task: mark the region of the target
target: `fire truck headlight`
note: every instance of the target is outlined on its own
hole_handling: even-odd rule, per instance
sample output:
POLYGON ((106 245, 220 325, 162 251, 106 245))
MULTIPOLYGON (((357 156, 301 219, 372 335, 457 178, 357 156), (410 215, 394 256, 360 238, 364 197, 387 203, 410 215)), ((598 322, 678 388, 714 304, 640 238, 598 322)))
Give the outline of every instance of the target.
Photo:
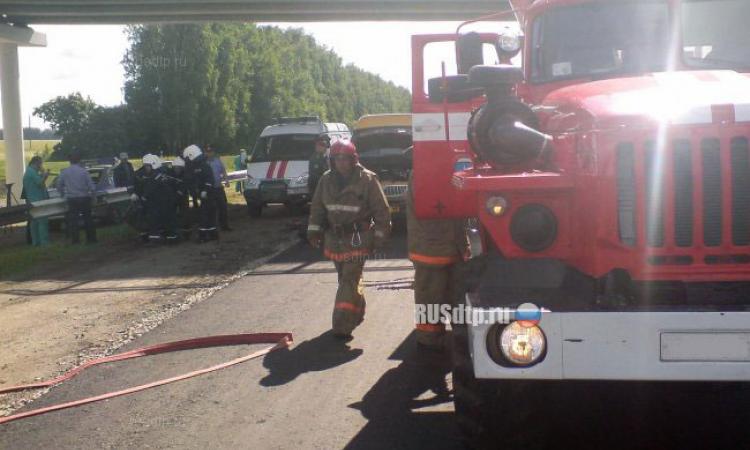
POLYGON ((522 366, 526 366, 531 365, 537 362, 544 356, 546 349, 546 339, 544 334, 538 326, 534 325, 525 327, 518 322, 512 322, 511 324, 503 328, 500 337, 500 347, 502 354, 507 361, 515 365, 522 366))
POLYGON ((550 209, 540 204, 527 204, 517 209, 513 216, 511 221, 510 232, 512 240, 521 248, 529 252, 540 252, 550 247, 556 240, 558 228, 558 222, 556 217, 550 209))
POLYGON ((498 39, 498 47, 503 53, 515 55, 521 50, 523 37, 520 31, 511 28, 507 28, 502 31, 498 39))
POLYGON ((489 214, 496 217, 503 215, 508 208, 508 203, 506 199, 497 195, 492 197, 488 198, 485 204, 486 209, 489 214))

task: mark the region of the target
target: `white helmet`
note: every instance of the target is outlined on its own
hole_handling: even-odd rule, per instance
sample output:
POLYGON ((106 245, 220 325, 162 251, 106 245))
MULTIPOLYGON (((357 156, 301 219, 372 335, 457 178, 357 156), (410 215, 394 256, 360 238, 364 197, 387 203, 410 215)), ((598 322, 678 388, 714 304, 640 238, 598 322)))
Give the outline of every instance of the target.
POLYGON ((185 167, 185 162, 183 158, 179 156, 172 161, 172 167, 185 167))
POLYGON ((183 158, 190 161, 193 161, 202 155, 202 150, 198 146, 193 144, 187 147, 183 150, 183 158))
POLYGON ((160 168, 162 164, 162 163, 159 157, 155 155, 151 154, 145 154, 142 160, 144 166, 145 165, 149 165, 155 170, 160 168))

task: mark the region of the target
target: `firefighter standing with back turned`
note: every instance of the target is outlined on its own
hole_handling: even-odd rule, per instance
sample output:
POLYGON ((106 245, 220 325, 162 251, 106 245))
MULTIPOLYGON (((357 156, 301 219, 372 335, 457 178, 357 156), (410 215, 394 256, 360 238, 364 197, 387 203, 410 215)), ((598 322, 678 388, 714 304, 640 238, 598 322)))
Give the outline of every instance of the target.
POLYGON ((374 248, 382 246, 390 231, 391 219, 387 200, 376 175, 359 164, 356 148, 350 141, 336 141, 330 149, 331 167, 320 179, 313 198, 307 232, 310 243, 317 248, 323 243, 325 256, 334 262, 338 275, 338 285, 332 319, 333 334, 340 338, 350 338, 352 331, 364 320, 365 306, 362 282, 362 274, 366 258, 374 248))
MULTIPOLYGON (((468 248, 468 243, 465 232, 463 221, 454 219, 443 219, 421 220, 417 219, 414 208, 414 200, 410 179, 406 205, 407 209, 407 234, 409 257, 415 267, 414 284, 415 305, 431 305, 437 308, 444 304, 453 304, 456 296, 456 264, 461 261, 468 248)), ((427 320, 415 323, 417 344, 430 349, 442 350, 445 331, 445 323, 427 323, 427 320)), ((420 318, 429 316, 424 314, 416 316, 420 318)))
POLYGON ((191 183, 194 191, 199 193, 200 201, 199 212, 200 210, 199 236, 199 242, 203 243, 212 240, 218 240, 216 200, 214 196, 214 192, 215 180, 213 171, 201 149, 196 145, 191 145, 183 150, 183 158, 186 162, 187 176, 191 183))

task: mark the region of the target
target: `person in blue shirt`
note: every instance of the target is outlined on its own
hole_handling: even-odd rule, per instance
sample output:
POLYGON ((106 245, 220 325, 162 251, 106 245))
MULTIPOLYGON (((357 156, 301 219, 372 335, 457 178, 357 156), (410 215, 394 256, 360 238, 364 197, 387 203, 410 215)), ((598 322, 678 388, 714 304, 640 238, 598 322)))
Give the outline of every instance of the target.
POLYGON ((73 244, 79 244, 79 218, 83 217, 86 234, 87 243, 92 244, 97 242, 96 231, 92 216, 92 204, 96 194, 96 188, 88 171, 82 166, 80 153, 73 153, 69 156, 70 166, 62 171, 57 181, 57 188, 63 198, 67 199, 68 207, 68 224, 73 244))
MULTIPOLYGON (((49 170, 44 170, 42 158, 38 156, 34 156, 31 160, 23 177, 23 193, 27 203, 31 203, 43 200, 49 199, 49 195, 46 185, 46 181, 49 175, 49 170)), ((48 218, 41 218, 39 219, 32 219, 29 223, 32 245, 37 246, 49 245, 48 218)))

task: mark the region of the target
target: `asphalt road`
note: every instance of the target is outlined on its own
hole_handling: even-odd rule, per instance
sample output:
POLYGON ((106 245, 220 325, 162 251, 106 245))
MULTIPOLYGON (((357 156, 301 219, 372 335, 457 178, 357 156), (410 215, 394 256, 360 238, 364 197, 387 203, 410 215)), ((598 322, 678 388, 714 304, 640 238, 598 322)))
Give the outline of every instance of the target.
MULTIPOLYGON (((355 338, 345 345, 328 334, 337 276, 330 262, 322 261, 316 253, 300 245, 128 345, 125 349, 186 338, 228 333, 289 331, 294 334, 295 346, 218 372, 123 397, 32 418, 0 426, 0 448, 322 448, 459 448, 458 432, 454 426, 447 378, 448 366, 440 357, 418 355, 411 332, 413 325, 412 291, 409 286, 414 272, 402 252, 390 250, 369 263, 365 277, 368 308, 365 322, 354 332, 355 338)), ((247 346, 180 352, 95 367, 53 390, 31 405, 37 407, 69 401, 191 371, 248 353, 247 346)), ((403 240, 394 243, 394 248, 403 248, 403 240)))
MULTIPOLYGON (((130 344, 126 349, 192 337, 243 332, 293 332, 295 346, 221 371, 119 398, 0 425, 0 449, 55 448, 130 448, 367 449, 462 448, 451 402, 449 368, 445 358, 417 353, 412 333, 413 316, 410 263, 404 259, 402 237, 383 254, 368 263, 365 277, 368 308, 365 322, 354 332, 355 338, 345 345, 328 334, 336 282, 334 267, 304 245, 297 246, 130 344)), ((720 386, 696 395, 692 388, 656 395, 640 385, 628 390, 617 384, 570 384, 556 397, 551 395, 540 403, 549 414, 529 420, 529 426, 546 435, 547 448, 746 448, 739 441, 747 438, 749 388, 720 386)), ((98 366, 59 386, 30 406, 37 407, 69 401, 168 377, 216 364, 249 353, 245 346, 181 352, 98 366)))

